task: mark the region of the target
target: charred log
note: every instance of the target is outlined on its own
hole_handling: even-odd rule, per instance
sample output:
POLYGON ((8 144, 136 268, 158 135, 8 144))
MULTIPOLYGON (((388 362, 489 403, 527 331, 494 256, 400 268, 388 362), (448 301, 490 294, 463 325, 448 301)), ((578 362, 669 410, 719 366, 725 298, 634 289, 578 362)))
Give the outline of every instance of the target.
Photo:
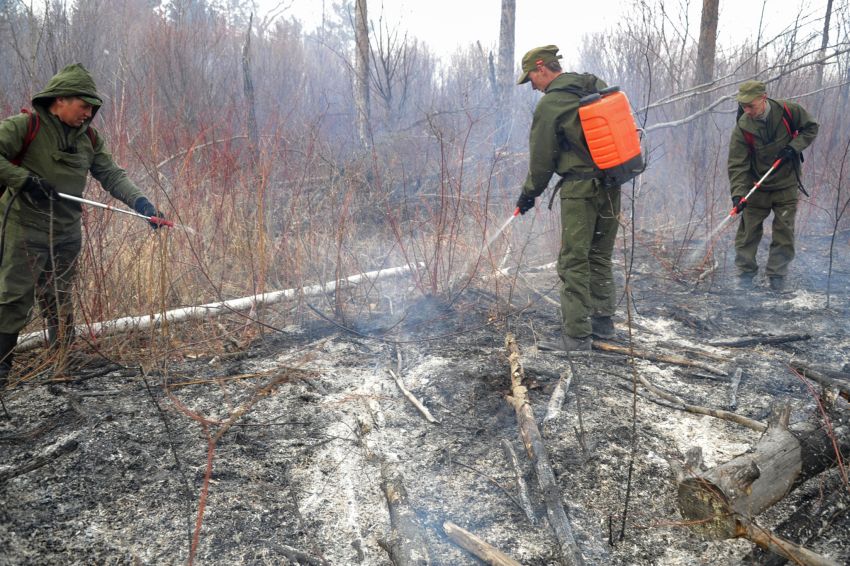
POLYGON ((760 336, 740 339, 736 340, 712 341, 710 345, 718 347, 725 347, 740 348, 758 345, 773 345, 799 341, 811 340, 811 335, 807 334, 789 334, 788 335, 760 336))
POLYGON ((552 469, 549 463, 546 449, 527 396, 527 388, 523 383, 525 378, 523 369, 519 359, 519 351, 515 339, 511 333, 505 337, 511 371, 511 395, 506 399, 514 408, 518 419, 521 436, 527 452, 534 465, 547 509, 547 517, 558 541, 564 562, 570 566, 584 564, 583 556, 573 536, 572 529, 561 500, 561 495, 552 469))
POLYGON ((836 450, 846 452, 850 447, 850 428, 844 426, 832 429, 805 422, 788 427, 790 411, 787 407, 770 422, 767 430, 752 450, 714 468, 703 472, 692 468, 678 481, 678 497, 680 513, 695 532, 712 539, 744 537, 775 552, 779 552, 796 560, 800 557, 789 553, 794 544, 786 541, 773 547, 765 546, 766 542, 774 539, 752 523, 751 519, 779 501, 800 484, 837 464, 836 450))
POLYGON ((430 557, 424 535, 421 528, 409 503, 407 492, 401 474, 389 464, 384 464, 381 468, 382 486, 388 505, 392 528, 388 539, 378 542, 388 553, 392 562, 397 566, 423 566, 431 563, 430 557))
MULTIPOLYGON (((850 498, 842 474, 829 474, 831 476, 817 486, 813 486, 803 503, 799 505, 789 517, 780 523, 774 532, 800 545, 808 545, 817 539, 838 520, 847 516, 850 511, 850 498)), ((744 562, 766 566, 782 566, 788 562, 786 558, 758 547, 748 557, 744 562)))

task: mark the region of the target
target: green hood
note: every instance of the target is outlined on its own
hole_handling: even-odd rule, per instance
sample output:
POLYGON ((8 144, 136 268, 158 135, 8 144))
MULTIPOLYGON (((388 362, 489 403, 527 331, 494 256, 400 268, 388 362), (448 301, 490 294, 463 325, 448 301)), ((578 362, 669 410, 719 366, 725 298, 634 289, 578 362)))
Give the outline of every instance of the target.
POLYGON ((69 65, 52 77, 44 89, 32 97, 32 104, 47 107, 54 98, 68 96, 78 96, 93 104, 92 119, 102 104, 102 97, 98 94, 96 85, 91 75, 80 63, 69 65))

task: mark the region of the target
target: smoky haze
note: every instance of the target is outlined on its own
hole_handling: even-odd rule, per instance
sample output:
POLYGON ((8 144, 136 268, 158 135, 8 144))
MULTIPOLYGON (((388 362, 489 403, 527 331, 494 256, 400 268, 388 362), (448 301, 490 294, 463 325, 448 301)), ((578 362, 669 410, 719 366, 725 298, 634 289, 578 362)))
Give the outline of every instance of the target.
MULTIPOLYGON (((516 72, 496 73, 498 54, 482 43, 460 46, 445 60, 367 3, 368 49, 356 50, 354 2, 327 3, 322 26, 304 26, 284 5, 252 17, 252 2, 156 2, 130 0, 105 6, 95 2, 49 3, 42 11, 16 3, 3 4, 0 108, 8 115, 18 111, 66 63, 81 62, 90 69, 106 102, 95 122, 117 159, 167 213, 198 233, 174 235, 166 250, 138 240, 140 226, 93 210, 86 212, 87 239, 81 279, 83 307, 98 319, 332 280, 386 266, 423 264, 413 286, 419 294, 445 294, 491 273, 496 267, 522 263, 518 248, 549 262, 558 248, 557 214, 540 205, 477 258, 471 259, 510 215, 527 168, 527 134, 538 94, 515 84, 516 72), (357 52, 366 53, 368 74, 361 104, 356 97, 357 52)), ((805 155, 804 182, 811 196, 802 199, 797 231, 802 235, 845 230, 848 81, 848 4, 834 1, 829 24, 808 6, 769 15, 775 34, 763 33, 718 44, 709 81, 696 86, 699 22, 690 19, 687 4, 636 3, 605 31, 587 34, 576 54, 575 70, 589 71, 625 89, 642 129, 649 168, 627 192, 621 233, 625 247, 663 241, 674 269, 721 221, 730 207, 725 160, 736 109, 732 96, 739 82, 754 77, 767 81, 770 96, 800 101, 822 125, 818 139, 805 155)), ((732 235, 725 230, 713 250, 729 250, 732 235)), ((512 46, 516 62, 524 46, 512 46)))

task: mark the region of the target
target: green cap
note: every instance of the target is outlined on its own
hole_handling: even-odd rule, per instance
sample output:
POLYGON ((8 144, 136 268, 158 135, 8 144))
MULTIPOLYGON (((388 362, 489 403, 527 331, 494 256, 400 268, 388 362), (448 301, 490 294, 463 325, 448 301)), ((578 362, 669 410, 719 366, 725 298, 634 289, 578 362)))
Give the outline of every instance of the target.
POLYGON ((736 98, 737 102, 743 104, 748 104, 766 93, 766 85, 762 81, 750 80, 741 84, 736 98))
POLYGON ((81 95, 77 97, 79 98, 93 106, 99 106, 103 105, 102 100, 89 96, 81 95))
POLYGON ((557 54, 559 48, 555 45, 548 45, 535 48, 529 51, 523 56, 522 63, 522 74, 516 84, 525 84, 529 79, 528 75, 529 71, 535 70, 539 64, 546 64, 562 58, 562 56, 557 54))

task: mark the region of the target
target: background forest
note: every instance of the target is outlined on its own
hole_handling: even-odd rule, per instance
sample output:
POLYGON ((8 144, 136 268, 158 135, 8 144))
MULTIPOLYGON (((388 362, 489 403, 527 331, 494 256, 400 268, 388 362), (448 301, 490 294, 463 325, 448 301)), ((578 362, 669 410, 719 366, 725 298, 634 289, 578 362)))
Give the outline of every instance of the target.
MULTIPOLYGON (((527 131, 538 94, 516 86, 517 60, 528 46, 513 46, 514 0, 503 0, 501 40, 497 54, 472 44, 440 62, 423 43, 382 18, 379 4, 336 2, 321 28, 307 32, 288 14, 285 2, 264 13, 253 2, 186 0, 163 3, 147 0, 22 2, 0 0, 0 108, 5 116, 17 112, 63 65, 79 61, 91 70, 106 101, 95 122, 119 162, 169 217, 192 229, 150 232, 144 223, 89 208, 85 216, 86 245, 79 288, 80 321, 89 322, 336 280, 354 274, 397 265, 415 266, 416 293, 442 295, 481 281, 500 261, 494 252, 476 261, 475 254, 510 213, 526 170, 527 131)), ((809 192, 798 217, 799 233, 829 233, 846 227, 850 73, 850 17, 847 0, 830 0, 823 14, 806 9, 780 15, 788 23, 779 35, 743 38, 735 45, 715 44, 718 1, 705 1, 701 25, 688 24, 687 6, 652 0, 633 3, 626 18, 607 32, 585 36, 576 71, 590 71, 626 89, 643 130, 649 168, 625 194, 621 247, 649 246, 672 277, 682 276, 684 251, 692 240, 704 239, 729 210, 726 147, 735 116, 734 94, 738 83, 752 77, 767 81, 770 96, 798 100, 822 123, 818 140, 806 154, 804 181, 809 192)), ((540 205, 532 216, 544 230, 530 242, 554 254, 558 247, 557 216, 540 205)), ((351 313, 340 296, 330 307, 338 317, 351 313)), ((371 307, 368 299, 354 306, 356 313, 371 307)), ((89 197, 107 200, 93 185, 89 197)))

